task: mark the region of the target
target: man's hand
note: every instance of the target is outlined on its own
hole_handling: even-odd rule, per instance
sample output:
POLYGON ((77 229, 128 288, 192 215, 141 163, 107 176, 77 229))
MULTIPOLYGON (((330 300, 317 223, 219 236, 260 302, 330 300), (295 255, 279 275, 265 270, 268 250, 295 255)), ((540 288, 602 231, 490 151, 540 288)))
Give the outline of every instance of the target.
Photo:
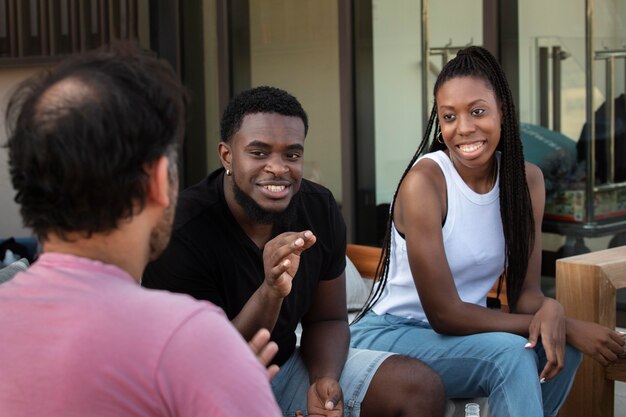
POLYGON ((338 382, 334 379, 327 377, 318 378, 310 387, 307 396, 308 416, 343 417, 343 395, 342 390, 338 382))
POLYGON ((264 284, 272 295, 278 298, 284 298, 290 293, 292 286, 292 281, 299 267, 300 255, 303 251, 311 247, 315 243, 316 238, 311 231, 306 231, 302 232, 287 232, 283 233, 266 243, 263 252, 263 259, 265 274, 264 284))
POLYGON ((271 361, 278 351, 278 345, 274 342, 270 340, 270 332, 266 329, 260 329, 248 343, 252 351, 263 366, 267 368, 268 372, 268 377, 270 381, 275 377, 279 370, 279 366, 274 364, 270 365, 271 361))

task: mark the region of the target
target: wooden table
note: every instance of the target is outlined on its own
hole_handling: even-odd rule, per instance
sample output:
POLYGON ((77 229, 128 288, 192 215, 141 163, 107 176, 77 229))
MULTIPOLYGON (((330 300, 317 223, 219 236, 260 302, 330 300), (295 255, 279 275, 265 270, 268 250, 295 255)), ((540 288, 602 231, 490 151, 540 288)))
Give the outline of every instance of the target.
MULTIPOLYGON (((618 247, 556 260, 556 298, 563 306, 568 317, 595 322, 614 329, 616 325, 616 290, 626 287, 626 246, 618 247)), ((614 417, 614 381, 626 381, 626 358, 622 358, 606 368, 591 358, 585 357, 580 366, 574 384, 567 400, 560 412, 558 417, 614 417)))

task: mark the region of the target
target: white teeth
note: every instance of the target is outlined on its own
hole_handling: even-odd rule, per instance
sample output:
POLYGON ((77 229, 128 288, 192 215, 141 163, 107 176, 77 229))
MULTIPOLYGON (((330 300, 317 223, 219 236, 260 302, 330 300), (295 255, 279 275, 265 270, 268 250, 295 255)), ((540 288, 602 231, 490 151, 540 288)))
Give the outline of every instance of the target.
POLYGON ((460 145, 458 147, 462 152, 469 153, 476 151, 478 149, 483 146, 483 142, 476 142, 476 143, 460 145))
POLYGON ((285 186, 269 185, 264 187, 271 192, 279 192, 284 190, 285 188, 285 186))

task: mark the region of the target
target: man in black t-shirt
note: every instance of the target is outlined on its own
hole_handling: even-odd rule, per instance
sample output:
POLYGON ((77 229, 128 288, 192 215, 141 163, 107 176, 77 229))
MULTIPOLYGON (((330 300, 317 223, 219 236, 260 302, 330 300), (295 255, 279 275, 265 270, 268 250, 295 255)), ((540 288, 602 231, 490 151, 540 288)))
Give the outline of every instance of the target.
POLYGON ((326 188, 302 178, 304 142, 308 127, 307 117, 299 102, 285 91, 271 87, 259 87, 242 93, 230 102, 222 118, 221 133, 223 139, 218 150, 223 168, 212 173, 205 180, 181 193, 170 245, 160 259, 147 267, 142 285, 185 293, 220 305, 245 339, 250 339, 260 328, 269 328, 280 350, 274 361, 282 367, 271 384, 282 410, 289 416, 307 408, 309 414, 329 416, 353 415, 376 416, 396 415, 409 416, 441 416, 444 409, 443 387, 437 375, 419 361, 389 353, 349 349, 349 331, 346 312, 345 265, 346 228, 333 196, 326 188), (301 347, 297 348, 295 332, 298 323, 303 324, 301 347))

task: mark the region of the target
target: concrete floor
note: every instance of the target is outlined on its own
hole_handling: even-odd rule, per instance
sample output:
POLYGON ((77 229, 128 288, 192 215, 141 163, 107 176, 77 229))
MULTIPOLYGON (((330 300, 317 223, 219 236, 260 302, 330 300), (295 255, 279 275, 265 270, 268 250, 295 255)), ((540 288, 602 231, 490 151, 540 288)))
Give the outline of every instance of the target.
POLYGON ((614 411, 615 409, 615 417, 626 417, 626 383, 622 382, 616 382, 615 389, 615 406, 614 411))
MULTIPOLYGON (((626 417, 626 382, 615 382, 615 388, 614 417, 626 417)), ((626 328, 619 328, 617 329, 625 333, 626 333, 626 328)))

